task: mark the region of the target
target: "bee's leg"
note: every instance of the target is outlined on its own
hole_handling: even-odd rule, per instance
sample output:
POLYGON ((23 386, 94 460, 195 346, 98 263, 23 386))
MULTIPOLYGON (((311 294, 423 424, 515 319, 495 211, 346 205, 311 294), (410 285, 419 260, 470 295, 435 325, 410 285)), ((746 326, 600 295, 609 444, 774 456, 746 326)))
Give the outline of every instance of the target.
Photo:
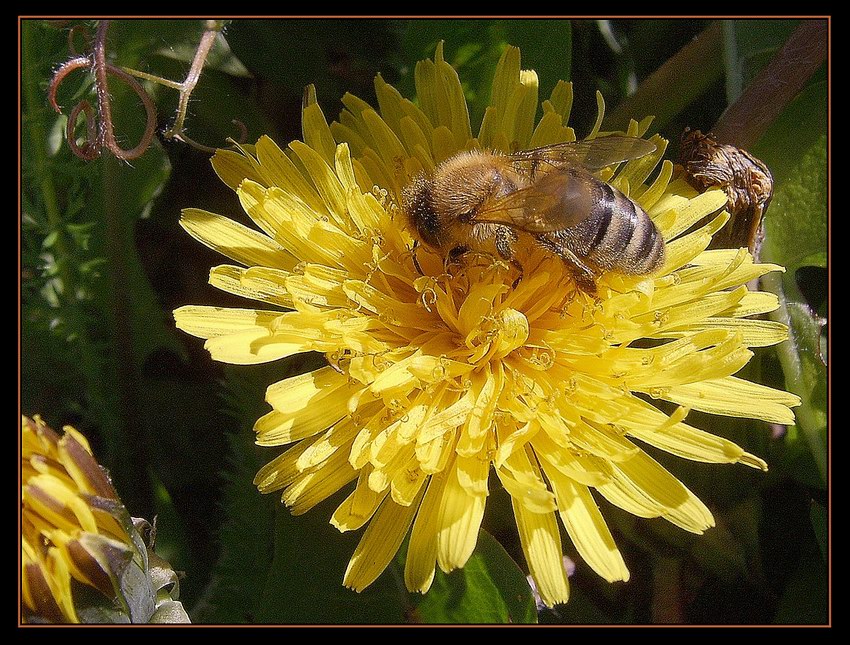
POLYGON ((516 287, 522 279, 524 271, 523 266, 514 258, 514 249, 513 245, 518 241, 518 237, 515 231, 509 227, 505 226, 500 226, 496 232, 494 243, 499 256, 518 270, 519 274, 513 283, 512 288, 516 287))
POLYGON ((559 245, 543 236, 535 236, 541 246, 559 257, 568 265, 578 287, 584 292, 592 295, 596 293, 596 273, 589 267, 573 252, 564 245, 559 245))
POLYGON ((460 258, 469 251, 469 247, 464 245, 458 245, 449 250, 446 256, 444 264, 444 270, 449 274, 448 268, 452 265, 460 265, 460 258))
POLYGON ((419 240, 414 240, 412 249, 411 250, 411 255, 414 266, 421 276, 425 275, 418 261, 417 254, 416 252, 419 246, 419 240))

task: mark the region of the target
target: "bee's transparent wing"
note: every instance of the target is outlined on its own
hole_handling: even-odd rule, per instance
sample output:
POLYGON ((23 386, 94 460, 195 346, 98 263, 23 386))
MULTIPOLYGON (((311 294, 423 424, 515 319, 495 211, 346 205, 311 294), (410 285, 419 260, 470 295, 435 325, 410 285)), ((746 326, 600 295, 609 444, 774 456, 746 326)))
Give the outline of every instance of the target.
POLYGON ((561 143, 515 153, 509 156, 518 170, 534 175, 536 169, 547 166, 578 165, 591 170, 595 170, 648 155, 656 150, 656 145, 650 141, 635 137, 616 135, 611 135, 594 139, 561 143))
POLYGON ((475 213, 474 221, 504 224, 525 231, 535 233, 548 232, 566 229, 576 225, 588 217, 594 205, 593 179, 589 174, 582 172, 567 172, 555 170, 538 179, 533 185, 513 192, 503 197, 491 201, 475 213))

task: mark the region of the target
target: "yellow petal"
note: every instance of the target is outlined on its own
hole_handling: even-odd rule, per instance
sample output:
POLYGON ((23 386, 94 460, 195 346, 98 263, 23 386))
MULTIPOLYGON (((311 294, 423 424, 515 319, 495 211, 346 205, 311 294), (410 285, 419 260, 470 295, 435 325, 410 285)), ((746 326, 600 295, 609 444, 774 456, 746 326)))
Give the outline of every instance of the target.
POLYGON ((377 493, 368 486, 368 479, 372 471, 368 466, 360 470, 358 477, 358 483, 355 489, 336 510, 329 522, 341 532, 359 529, 371 518, 388 494, 387 490, 377 493))
POLYGON ((488 493, 488 479, 490 462, 485 455, 480 454, 470 457, 458 456, 456 461, 458 482, 463 489, 468 493, 472 495, 486 496, 488 493))
POLYGON ((775 423, 790 425, 795 422, 795 415, 789 408, 800 404, 800 399, 792 394, 731 376, 723 378, 713 379, 697 383, 664 388, 654 394, 658 397, 693 409, 720 415, 752 418, 775 423))
POLYGON ((300 471, 317 466, 341 450, 347 458, 351 443, 359 429, 349 417, 336 424, 299 456, 296 466, 300 471))
POLYGON ((228 335, 248 330, 261 329, 267 332, 275 319, 280 316, 281 312, 203 306, 196 306, 188 305, 173 311, 177 328, 197 337, 206 338, 211 338, 228 335))
POLYGON ((541 598, 548 607, 567 602, 569 597, 569 584, 564 566, 561 541, 554 513, 532 513, 520 500, 512 496, 511 501, 523 551, 531 574, 541 598))
POLYGON ((304 104, 302 110, 302 136, 305 143, 311 148, 320 154, 327 163, 333 163, 336 145, 325 117, 317 101, 315 87, 310 85, 306 87, 304 104))
POLYGON ((672 176, 674 167, 672 162, 668 160, 664 160, 658 175, 651 185, 645 190, 641 192, 637 200, 645 211, 649 212, 661 196, 668 185, 672 176))
POLYGON ((331 165, 334 156, 331 157, 331 161, 323 159, 320 154, 305 144, 298 141, 292 141, 290 146, 306 169, 325 205, 325 210, 331 221, 345 230, 350 230, 350 222, 347 217, 345 192, 331 165))
POLYGON ((83 498, 78 495, 74 489, 70 488, 60 480, 50 475, 35 475, 22 488, 22 502, 25 506, 36 510, 42 517, 46 518, 55 526, 71 531, 79 529, 94 533, 98 532, 96 520, 91 510, 83 498))
POLYGON ((419 506, 418 502, 407 506, 400 506, 389 500, 385 500, 370 522, 347 567, 343 582, 345 586, 359 592, 371 584, 384 570, 398 550, 407 532, 419 506))
POLYGON ((421 108, 433 125, 447 127, 452 134, 455 150, 462 149, 471 136, 467 102, 457 73, 452 66, 443 59, 443 44, 439 42, 435 55, 435 61, 425 60, 417 63, 414 74, 417 93, 421 108))
POLYGON ((183 209, 180 225, 191 235, 210 248, 246 266, 263 266, 290 270, 296 262, 279 244, 259 232, 250 229, 230 219, 199 209, 183 209))
POLYGON ((282 489, 294 482, 301 471, 297 466, 298 459, 311 445, 312 441, 308 439, 294 445, 263 466, 256 474, 253 481, 261 493, 267 493, 282 489))
POLYGON ((604 98, 598 89, 595 94, 597 106, 597 118, 586 139, 595 139, 599 133, 605 112, 605 107, 604 98))
POLYGON ((687 408, 680 407, 668 418, 654 407, 643 401, 635 398, 634 403, 635 408, 629 414, 630 421, 629 434, 634 437, 668 452, 687 459, 711 463, 740 463, 767 471, 767 466, 764 461, 744 451, 741 447, 726 439, 690 426, 682 422, 688 412, 687 408))
POLYGON ((590 455, 582 456, 578 455, 574 449, 559 446, 545 433, 537 433, 532 442, 535 453, 560 472, 571 479, 588 486, 599 486, 609 481, 611 476, 611 466, 604 460, 590 455))
POLYGON ((544 102, 544 113, 534 130, 528 146, 532 149, 564 141, 564 129, 562 119, 550 106, 548 112, 546 102, 544 102))
POLYGON ((678 209, 675 225, 664 231, 664 239, 673 239, 706 216, 722 209, 726 204, 728 199, 724 191, 717 189, 710 189, 704 193, 692 197, 683 208, 678 209))
POLYGON ((251 329, 224 336, 213 337, 207 340, 204 345, 205 349, 210 352, 212 359, 223 362, 244 365, 264 363, 312 350, 330 349, 321 346, 317 343, 300 338, 275 335, 267 330, 259 329, 251 329))
POLYGON ((549 491, 536 466, 530 460, 525 450, 514 452, 505 462, 504 467, 496 470, 500 480, 509 494, 531 512, 543 514, 554 511, 556 507, 553 494, 549 491))
POLYGON ((561 519, 572 541, 580 555, 601 577, 610 582, 629 579, 629 572, 599 509, 588 488, 575 482, 558 471, 547 470, 556 498, 561 519))
POLYGON ((409 458, 403 466, 397 469, 390 482, 390 490, 392 498, 395 502, 401 505, 408 505, 412 504, 426 480, 426 473, 418 467, 418 463, 414 458, 409 458))
POLYGON ((728 309, 721 312, 721 314, 739 318, 773 311, 779 307, 778 297, 772 293, 764 292, 748 292, 743 298, 728 309))
POLYGON ((293 304, 292 298, 285 288, 285 280, 289 273, 282 270, 263 267, 251 267, 247 269, 232 265, 221 265, 211 269, 209 283, 213 286, 222 290, 242 297, 288 308, 292 308, 293 304))
POLYGON ((433 581, 437 556, 437 532, 439 528, 438 515, 445 489, 446 475, 440 474, 431 477, 411 532, 405 564, 405 586, 410 591, 422 593, 427 592, 433 581))
POLYGON ((479 372, 472 372, 470 393, 474 400, 474 404, 465 421, 457 448, 458 454, 467 457, 477 454, 483 446, 492 427, 497 403, 502 390, 503 382, 503 369, 500 363, 494 363, 495 372, 491 374, 489 365, 479 372))
POLYGON ((327 398, 348 398, 338 392, 347 385, 348 381, 345 375, 339 373, 330 367, 324 367, 317 370, 283 380, 270 386, 266 393, 266 401, 272 405, 276 410, 289 414, 296 414, 321 403, 327 398))
POLYGON ((485 507, 486 497, 479 494, 471 494, 462 486, 458 476, 458 461, 449 469, 446 485, 439 505, 437 539, 437 561, 441 569, 446 572, 463 567, 473 552, 476 544, 479 530, 485 507))
POLYGON ((221 180, 232 189, 236 190, 240 183, 246 178, 260 183, 266 184, 268 180, 260 166, 255 159, 248 155, 230 150, 217 149, 211 160, 214 170, 221 180))
POLYGON ((267 389, 266 399, 272 406, 274 410, 260 418, 256 423, 254 429, 258 434, 257 441, 258 445, 279 445, 319 433, 337 422, 348 414, 347 404, 351 389, 345 376, 336 372, 329 366, 309 373, 290 378, 273 385, 267 389))
POLYGON ((684 328, 676 329, 668 329, 663 332, 663 337, 678 338, 696 331, 721 329, 740 333, 741 343, 747 347, 762 347, 774 345, 788 338, 788 329, 786 325, 773 321, 714 316, 697 323, 692 322, 684 328))
POLYGON ((294 515, 300 515, 308 511, 316 505, 335 493, 351 481, 357 478, 358 473, 349 465, 345 452, 341 451, 333 454, 320 466, 308 472, 303 473, 283 491, 281 499, 294 515))
POLYGON ((456 401, 450 405, 446 405, 439 411, 428 418, 417 433, 417 443, 421 445, 443 435, 448 431, 453 430, 461 425, 467 417, 473 405, 472 394, 468 390, 456 401))
POLYGON ((295 164, 277 145, 269 136, 262 136, 256 144, 257 156, 262 167, 271 180, 271 185, 282 189, 284 193, 297 197, 302 202, 312 211, 320 215, 327 215, 324 202, 311 183, 298 168, 295 164))
MULTIPOLYGON (((678 480, 645 453, 640 453, 629 461, 614 465, 612 481, 626 485, 653 505, 658 507, 660 511, 659 515, 688 531, 698 534, 715 525, 713 516, 703 503, 698 499, 678 480)), ((601 493, 604 487, 598 487, 601 493)))

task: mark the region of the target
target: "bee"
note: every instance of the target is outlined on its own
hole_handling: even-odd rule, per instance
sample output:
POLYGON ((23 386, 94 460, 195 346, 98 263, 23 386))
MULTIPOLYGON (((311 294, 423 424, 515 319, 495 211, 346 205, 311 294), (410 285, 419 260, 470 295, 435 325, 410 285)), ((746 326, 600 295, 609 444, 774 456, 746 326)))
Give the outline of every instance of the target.
POLYGON ((418 175, 402 192, 402 209, 421 242, 443 254, 447 263, 457 262, 465 254, 470 252, 499 257, 517 267, 522 277, 522 267, 516 258, 518 249, 522 244, 540 247, 562 259, 574 275, 577 285, 586 292, 595 293, 596 280, 603 271, 614 271, 631 275, 648 275, 660 267, 664 259, 664 242, 657 228, 643 209, 617 189, 592 175, 592 171, 652 153, 657 149, 652 142, 629 136, 608 136, 595 139, 556 144, 510 154, 477 150, 461 152, 440 163, 431 175, 418 175))

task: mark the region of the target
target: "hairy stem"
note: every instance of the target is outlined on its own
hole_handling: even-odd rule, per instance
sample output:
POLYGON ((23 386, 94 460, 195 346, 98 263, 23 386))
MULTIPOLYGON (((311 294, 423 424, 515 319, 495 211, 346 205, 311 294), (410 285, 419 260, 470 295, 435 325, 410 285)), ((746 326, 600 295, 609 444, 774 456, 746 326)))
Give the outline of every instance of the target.
POLYGON ((122 70, 106 62, 106 35, 109 25, 109 20, 102 20, 98 25, 94 48, 94 63, 92 67, 96 80, 101 131, 98 139, 119 159, 128 160, 138 158, 150 146, 156 126, 156 115, 154 106, 148 95, 134 78, 122 70), (146 126, 145 131, 138 145, 130 150, 123 150, 115 139, 112 115, 111 102, 108 86, 108 74, 117 76, 129 84, 142 101, 146 111, 146 126))
MULTIPOLYGON (((212 20, 207 20, 205 24, 205 31, 202 36, 186 78, 179 86, 180 95, 177 113, 174 124, 164 133, 165 137, 185 140, 195 146, 203 148, 208 148, 190 140, 184 133, 184 124, 188 109, 188 105, 191 94, 197 84, 209 53, 213 46, 216 38, 223 28, 225 22, 212 20)), ((214 148, 207 149, 214 152, 214 148)))
POLYGON ((734 102, 726 109, 712 129, 718 141, 746 149, 756 143, 793 98, 801 91, 808 80, 826 59, 828 48, 828 24, 826 19, 802 20, 783 46, 734 102))
MULTIPOLYGON (((819 432, 819 425, 812 413, 811 392, 802 386, 804 381, 799 349, 792 334, 789 339, 776 346, 776 350, 785 378, 787 389, 801 398, 802 403, 795 411, 797 424, 808 445, 823 482, 827 482, 827 450, 819 432)), ((790 315, 785 304, 781 274, 774 272, 761 277, 762 284, 765 289, 779 296, 779 308, 770 314, 771 319, 785 324, 789 329, 793 329, 790 315)))

